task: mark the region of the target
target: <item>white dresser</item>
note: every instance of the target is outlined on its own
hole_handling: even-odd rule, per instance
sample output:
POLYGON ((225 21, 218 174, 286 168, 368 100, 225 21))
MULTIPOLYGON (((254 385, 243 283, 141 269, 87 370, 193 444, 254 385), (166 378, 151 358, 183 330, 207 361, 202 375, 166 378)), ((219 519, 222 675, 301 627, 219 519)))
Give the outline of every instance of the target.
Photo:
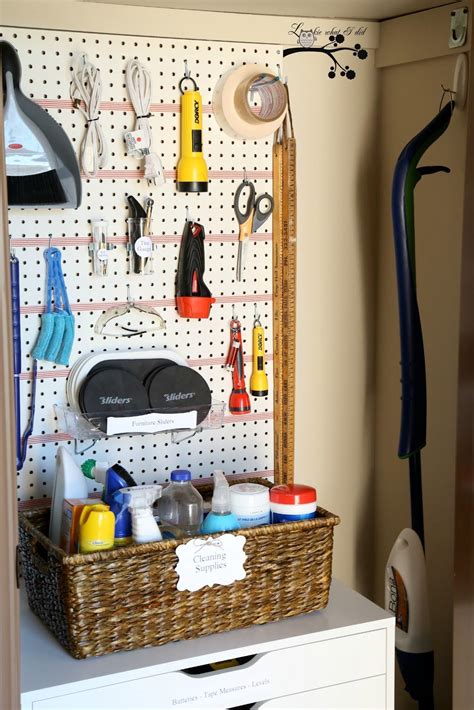
POLYGON ((22 710, 152 710, 164 708, 234 708, 245 705, 257 708, 381 709, 394 707, 394 619, 383 610, 337 581, 332 583, 329 606, 323 611, 264 625, 138 651, 120 653, 93 659, 73 660, 28 608, 23 597, 21 629, 22 657, 22 710), (245 664, 198 674, 188 673, 186 669, 251 656, 245 664))

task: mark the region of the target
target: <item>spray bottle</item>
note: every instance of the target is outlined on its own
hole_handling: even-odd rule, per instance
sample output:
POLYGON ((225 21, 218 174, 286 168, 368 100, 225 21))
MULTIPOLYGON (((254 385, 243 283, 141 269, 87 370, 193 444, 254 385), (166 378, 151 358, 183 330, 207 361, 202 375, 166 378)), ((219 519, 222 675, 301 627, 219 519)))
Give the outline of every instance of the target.
POLYGON ((85 476, 104 486, 102 497, 103 502, 109 505, 111 510, 115 516, 115 545, 125 545, 132 542, 132 525, 131 516, 128 508, 115 498, 115 493, 123 488, 136 486, 136 482, 133 478, 121 465, 117 463, 110 467, 104 462, 100 462, 90 459, 82 464, 82 471, 85 476))
POLYGON ((155 501, 161 497, 162 485, 151 485, 130 487, 122 489, 115 494, 116 501, 127 507, 131 514, 132 520, 132 529, 133 539, 136 544, 140 544, 158 541, 162 540, 162 536, 157 523, 154 518, 152 506, 155 501))
POLYGON ((214 473, 214 492, 212 500, 212 507, 211 511, 206 517, 201 528, 201 533, 208 534, 239 529, 240 527, 237 517, 231 511, 230 492, 229 485, 222 470, 216 470, 214 473))

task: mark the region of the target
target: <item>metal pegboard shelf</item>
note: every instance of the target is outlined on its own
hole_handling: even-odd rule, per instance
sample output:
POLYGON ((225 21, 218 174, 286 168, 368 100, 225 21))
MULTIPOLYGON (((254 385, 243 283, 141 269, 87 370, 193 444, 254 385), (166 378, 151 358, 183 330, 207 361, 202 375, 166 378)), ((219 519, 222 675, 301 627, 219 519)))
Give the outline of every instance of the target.
MULTIPOLYGON (((90 440, 94 443, 100 439, 110 438, 114 434, 109 434, 99 427, 99 422, 103 419, 102 415, 90 416, 86 418, 81 412, 70 406, 55 404, 54 408, 58 422, 60 432, 67 434, 73 439, 82 441, 90 440)), ((168 429, 152 432, 154 436, 167 436, 174 444, 186 440, 205 430, 212 429, 220 429, 224 424, 225 402, 213 402, 209 413, 199 426, 191 428, 181 427, 183 428, 168 429)), ((134 416, 135 425, 139 427, 145 416, 134 416)), ((126 435, 135 436, 147 436, 139 429, 135 433, 129 431, 126 435)), ((149 410, 144 414, 153 414, 166 417, 166 413, 162 415, 154 410, 149 410)))

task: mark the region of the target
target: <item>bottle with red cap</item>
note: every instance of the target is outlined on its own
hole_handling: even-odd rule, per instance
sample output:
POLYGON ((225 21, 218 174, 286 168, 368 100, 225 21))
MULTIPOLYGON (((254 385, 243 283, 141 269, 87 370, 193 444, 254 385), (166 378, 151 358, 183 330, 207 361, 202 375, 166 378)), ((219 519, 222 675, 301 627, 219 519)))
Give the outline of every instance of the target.
POLYGON ((289 522, 310 519, 316 517, 317 505, 317 491, 313 487, 301 484, 286 484, 274 486, 270 491, 270 499, 271 521, 273 523, 289 522))

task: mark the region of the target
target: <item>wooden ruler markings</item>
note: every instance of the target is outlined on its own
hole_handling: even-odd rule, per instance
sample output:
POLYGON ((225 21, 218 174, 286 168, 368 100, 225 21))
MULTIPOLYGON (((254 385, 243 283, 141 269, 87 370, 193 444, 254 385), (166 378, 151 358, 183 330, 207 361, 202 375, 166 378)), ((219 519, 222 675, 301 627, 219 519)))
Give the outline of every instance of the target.
POLYGON ((273 243, 273 338, 274 360, 274 466, 276 483, 282 483, 283 467, 282 426, 282 407, 281 402, 283 386, 282 373, 281 309, 282 305, 282 290, 283 286, 281 249, 282 245, 282 218, 283 186, 282 171, 283 167, 282 154, 283 149, 281 143, 275 142, 273 149, 273 193, 274 201, 273 224, 272 230, 274 236, 273 243))
POLYGON ((273 150, 274 193, 276 208, 274 216, 273 266, 274 320, 274 408, 275 480, 284 483, 294 481, 295 394, 296 318, 296 144, 294 138, 287 137, 284 133, 282 143, 276 143, 273 150))

